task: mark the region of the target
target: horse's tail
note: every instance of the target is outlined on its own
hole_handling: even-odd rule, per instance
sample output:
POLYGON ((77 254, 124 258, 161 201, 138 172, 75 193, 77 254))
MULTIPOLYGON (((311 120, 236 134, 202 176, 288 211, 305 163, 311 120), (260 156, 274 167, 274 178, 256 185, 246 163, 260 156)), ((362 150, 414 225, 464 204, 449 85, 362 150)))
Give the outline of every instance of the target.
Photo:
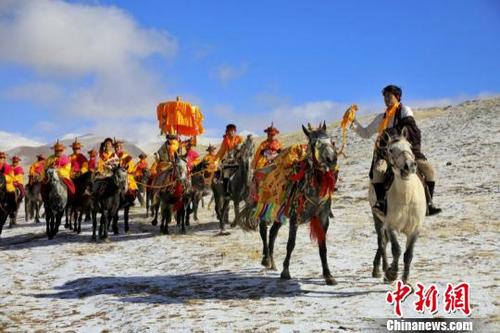
POLYGON ((318 243, 321 243, 325 241, 326 235, 325 231, 322 225, 318 216, 315 216, 311 218, 310 225, 310 239, 318 243))

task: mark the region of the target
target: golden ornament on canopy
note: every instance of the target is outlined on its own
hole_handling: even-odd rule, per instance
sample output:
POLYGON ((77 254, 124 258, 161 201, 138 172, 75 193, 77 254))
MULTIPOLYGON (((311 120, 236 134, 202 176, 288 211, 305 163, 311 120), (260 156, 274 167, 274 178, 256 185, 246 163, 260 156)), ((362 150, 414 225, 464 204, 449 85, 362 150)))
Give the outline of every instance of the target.
POLYGON ((195 136, 203 134, 204 130, 202 123, 204 118, 199 107, 183 100, 179 97, 174 101, 161 102, 157 107, 157 117, 162 134, 174 134, 186 136, 195 136))

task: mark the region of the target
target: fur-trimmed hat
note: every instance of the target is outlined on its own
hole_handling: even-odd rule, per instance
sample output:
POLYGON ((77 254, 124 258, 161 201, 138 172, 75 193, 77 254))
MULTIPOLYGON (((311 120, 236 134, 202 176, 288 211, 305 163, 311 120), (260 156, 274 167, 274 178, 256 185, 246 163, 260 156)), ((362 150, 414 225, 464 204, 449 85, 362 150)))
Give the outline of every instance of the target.
POLYGON ((208 152, 215 151, 216 149, 216 147, 210 144, 209 145, 206 150, 208 152))
POLYGON ((63 143, 61 143, 60 144, 59 139, 58 139, 52 148, 57 152, 58 151, 64 151, 66 148, 63 143))
POLYGON ((17 163, 21 161, 21 158, 17 156, 13 156, 11 160, 13 164, 14 163, 17 163))
POLYGON ((73 142, 71 147, 73 147, 71 148, 75 150, 77 149, 81 149, 82 147, 81 143, 77 141, 79 140, 76 137, 74 142, 73 142))
POLYGON ((265 133, 273 135, 276 135, 280 133, 278 129, 274 127, 273 123, 271 123, 271 125, 263 131, 265 132, 265 133))

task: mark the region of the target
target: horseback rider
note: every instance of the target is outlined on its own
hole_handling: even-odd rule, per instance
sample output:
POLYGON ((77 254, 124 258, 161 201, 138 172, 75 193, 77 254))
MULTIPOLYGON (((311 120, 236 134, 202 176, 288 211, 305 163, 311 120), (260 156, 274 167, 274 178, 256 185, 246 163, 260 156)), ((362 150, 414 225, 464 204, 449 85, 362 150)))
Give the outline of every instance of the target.
POLYGON ((29 177, 28 186, 32 185, 35 179, 40 179, 43 175, 43 171, 44 173, 46 159, 44 155, 43 154, 39 154, 35 157, 37 157, 37 161, 33 163, 30 167, 29 172, 29 177))
POLYGON ((387 169, 387 163, 384 158, 382 149, 386 142, 384 142, 386 133, 390 135, 401 134, 402 128, 407 128, 409 135, 408 140, 412 146, 412 151, 415 156, 418 170, 423 174, 428 191, 428 215, 434 215, 440 213, 441 209, 434 206, 432 202, 435 184, 435 170, 421 151, 421 134, 419 129, 416 124, 411 108, 401 103, 402 89, 394 85, 390 85, 385 87, 382 91, 387 108, 385 112, 377 115, 367 127, 363 127, 355 118, 352 126, 357 134, 361 137, 367 139, 377 133, 377 148, 375 149, 370 172, 370 177, 376 193, 377 201, 373 207, 382 214, 385 215, 385 209, 386 205, 385 200, 386 189, 385 184, 385 172, 387 169))
POLYGON ((59 176, 68 189, 68 193, 74 195, 76 192, 75 186, 73 182, 70 177, 71 173, 71 162, 69 158, 64 154, 65 146, 57 140, 56 144, 52 147, 54 150, 54 154, 48 157, 45 166, 44 179, 46 179, 46 173, 47 169, 51 168, 55 168, 59 176))
POLYGON ((83 174, 88 172, 88 161, 84 154, 81 151, 82 146, 80 142, 75 138, 75 140, 72 144, 72 148, 73 152, 70 156, 71 164, 71 179, 74 179, 83 174))
POLYGON ((205 168, 204 176, 205 182, 206 185, 210 185, 212 181, 213 177, 217 171, 219 162, 216 153, 216 147, 210 144, 206 150, 209 153, 202 159, 202 163, 205 163, 206 167, 205 168))
POLYGON ((199 153, 193 148, 194 144, 193 140, 189 140, 186 144, 185 148, 186 150, 185 158, 187 163, 188 172, 191 173, 192 169, 200 163, 201 161, 199 157, 199 153))
POLYGON ((13 184, 15 188, 19 191, 19 195, 17 199, 17 204, 19 205, 24 197, 25 197, 24 180, 24 170, 20 164, 18 163, 22 160, 17 156, 13 156, 11 160, 12 162, 12 166, 11 164, 14 174, 14 179, 13 184))
POLYGON ((88 161, 88 170, 92 173, 94 173, 97 169, 97 151, 94 149, 88 151, 89 158, 88 161))
POLYGON ((114 145, 116 155, 120 159, 120 163, 121 167, 127 170, 128 176, 128 194, 132 202, 134 201, 137 194, 138 187, 136 181, 134 177, 135 173, 135 166, 132 156, 127 153, 124 148, 124 140, 115 140, 114 145))
POLYGON ((220 147, 216 155, 218 160, 222 162, 220 164, 224 188, 227 195, 229 192, 229 180, 234 173, 238 166, 235 164, 230 155, 232 151, 236 150, 243 141, 243 140, 240 136, 236 134, 237 130, 236 125, 232 124, 228 124, 226 127, 226 131, 222 142, 220 147))
POLYGON ((138 156, 139 160, 135 166, 135 177, 137 180, 141 180, 142 179, 144 175, 144 171, 148 169, 149 168, 148 165, 146 158, 147 158, 147 155, 143 153, 142 153, 138 156))
POLYGON ((0 152, 0 174, 3 174, 5 178, 6 182, 6 189, 9 194, 14 198, 15 196, 15 187, 14 185, 15 177, 13 168, 6 162, 6 155, 4 152, 0 152))
POLYGON ((281 151, 282 147, 280 141, 276 138, 280 131, 271 124, 271 125, 263 131, 267 134, 267 139, 260 144, 257 149, 254 158, 252 162, 252 166, 254 170, 259 169, 268 165, 274 160, 281 151))
POLYGON ((180 144, 179 140, 177 136, 171 133, 166 135, 166 140, 164 144, 160 148, 157 153, 159 158, 160 169, 164 169, 166 167, 171 167, 173 162, 177 159, 179 151, 180 144))
MULTIPOLYGON (((158 153, 155 152, 154 155, 154 161, 152 165, 151 164, 150 173, 151 177, 150 182, 151 182, 153 178, 157 175, 158 171, 159 158, 158 153)), ((148 185, 150 185, 149 183, 148 185)))
POLYGON ((100 144, 99 155, 99 159, 97 165, 97 170, 96 174, 100 176, 105 176, 110 174, 109 169, 113 166, 119 164, 119 159, 115 152, 113 148, 113 140, 108 137, 100 144))

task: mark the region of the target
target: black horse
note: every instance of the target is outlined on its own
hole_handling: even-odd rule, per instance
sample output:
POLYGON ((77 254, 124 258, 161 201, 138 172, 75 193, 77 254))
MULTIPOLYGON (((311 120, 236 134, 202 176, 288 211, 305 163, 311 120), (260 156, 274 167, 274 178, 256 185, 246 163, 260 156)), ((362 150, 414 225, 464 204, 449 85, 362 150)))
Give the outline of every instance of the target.
POLYGON ((214 196, 216 214, 219 221, 220 234, 224 234, 225 226, 228 222, 229 205, 232 200, 235 213, 235 218, 231 226, 235 226, 240 214, 240 203, 247 200, 249 196, 249 192, 252 176, 251 163, 254 153, 254 143, 251 135, 248 135, 245 141, 239 149, 230 152, 231 156, 225 159, 226 166, 222 166, 223 169, 219 171, 212 184, 212 189, 214 196), (231 173, 228 179, 227 187, 224 183, 224 177, 223 173, 228 171, 231 173), (232 173, 229 169, 233 169, 232 173))
POLYGON ((67 207, 66 212, 66 223, 67 224, 64 226, 77 233, 81 233, 81 225, 84 214, 91 210, 93 204, 92 201, 91 191, 92 187, 92 172, 86 172, 74 178, 73 182, 74 182, 76 191, 75 195, 69 198, 67 207))
MULTIPOLYGON (((308 139, 305 159, 293 165, 294 176, 287 180, 285 201, 282 206, 274 209, 281 209, 285 206, 289 222, 289 236, 287 246, 287 254, 283 264, 282 279, 290 279, 289 267, 291 255, 295 247, 296 235, 299 224, 310 222, 311 232, 311 237, 317 241, 325 280, 329 286, 337 283, 331 274, 327 261, 326 234, 329 227, 329 220, 331 216, 331 200, 335 186, 336 176, 337 152, 333 141, 327 133, 326 123, 324 123, 316 129, 302 127, 304 132, 308 139)), ((274 246, 278 232, 282 225, 279 221, 272 221, 258 220, 263 246, 263 255, 262 264, 270 269, 276 269, 273 256, 274 246), (269 241, 267 235, 267 223, 273 223, 269 234, 269 241)), ((248 224, 246 229, 254 229, 253 221, 247 218, 243 223, 248 224)), ((288 153, 285 149, 282 154, 288 153)))
POLYGON ((112 167, 112 176, 101 178, 95 178, 92 185, 93 208, 92 213, 93 229, 92 240, 96 240, 97 222, 97 214, 100 214, 99 239, 106 239, 108 236, 108 228, 116 215, 120 206, 121 197, 127 192, 128 188, 127 170, 124 169, 119 166, 112 167))
POLYGON ((34 219, 36 224, 40 222, 40 209, 43 204, 42 193, 41 195, 42 181, 38 178, 33 178, 30 182, 26 187, 25 208, 25 219, 27 223, 30 219, 34 219))

